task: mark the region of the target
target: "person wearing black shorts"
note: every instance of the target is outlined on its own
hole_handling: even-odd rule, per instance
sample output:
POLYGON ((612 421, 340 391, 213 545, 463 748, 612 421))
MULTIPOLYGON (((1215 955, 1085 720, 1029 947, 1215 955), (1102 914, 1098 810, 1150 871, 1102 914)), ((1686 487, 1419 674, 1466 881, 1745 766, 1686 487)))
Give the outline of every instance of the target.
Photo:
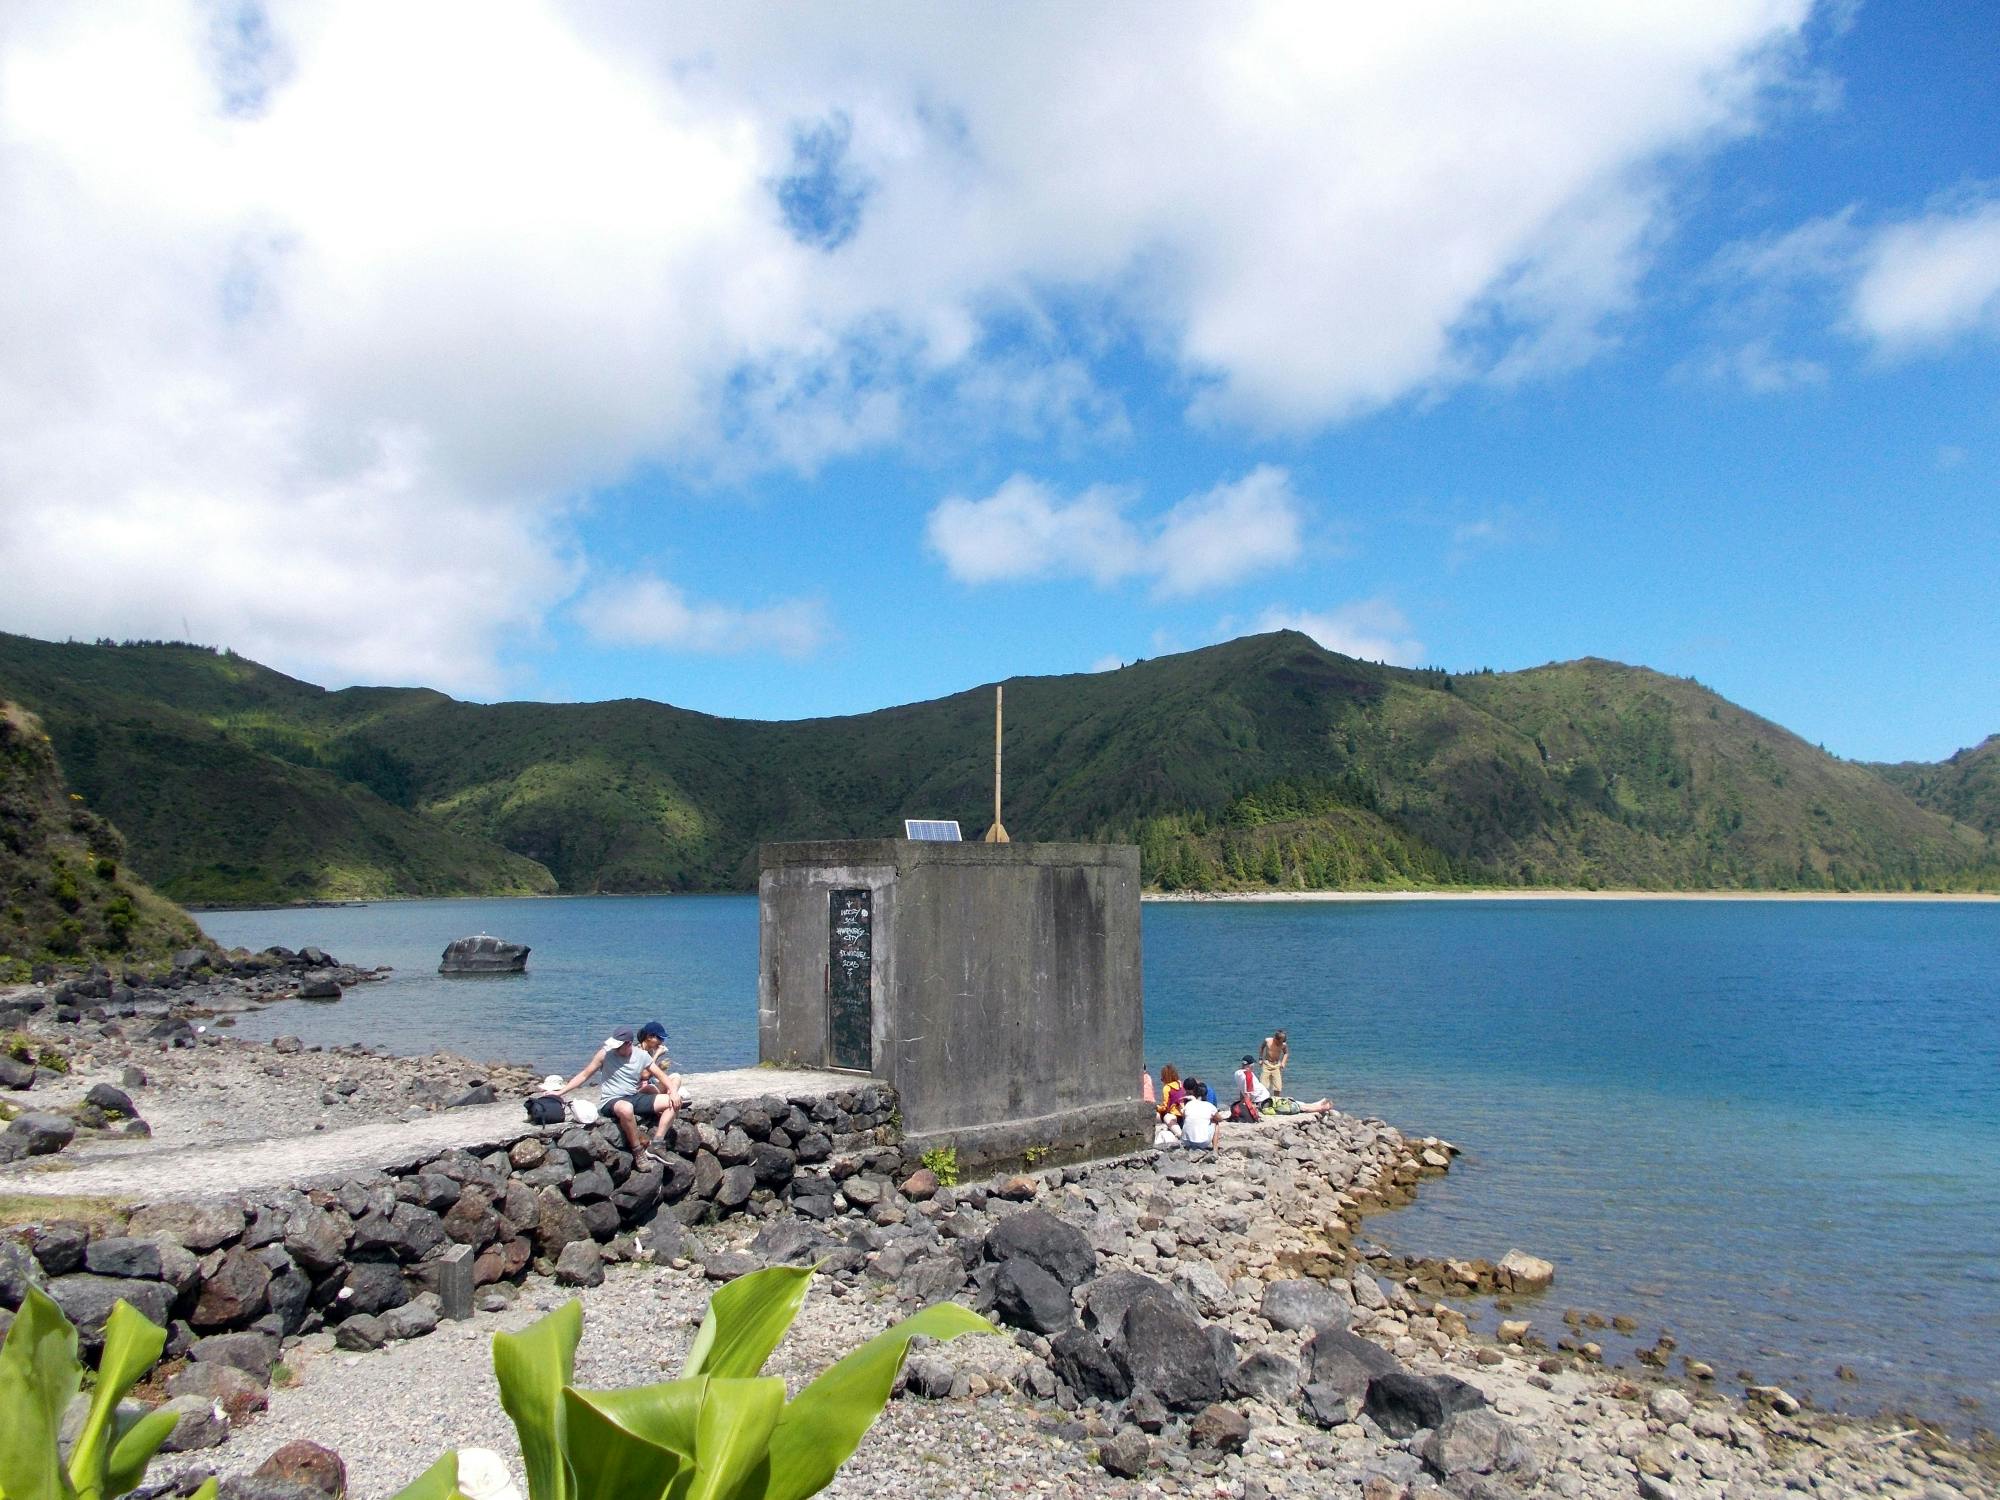
POLYGON ((582 1070, 557 1092, 567 1095, 601 1070, 607 1075, 600 1089, 599 1108, 612 1114, 635 1158, 648 1153, 660 1157, 659 1143, 676 1116, 681 1103, 680 1077, 661 1066, 652 1047, 643 1044, 656 1041, 660 1044, 659 1056, 664 1056, 665 1028, 657 1021, 647 1023, 635 1034, 632 1026, 618 1025, 582 1070), (651 1119, 653 1126, 650 1149, 640 1138, 637 1121, 641 1118, 651 1119), (651 1082, 656 1091, 643 1091, 641 1084, 651 1082))

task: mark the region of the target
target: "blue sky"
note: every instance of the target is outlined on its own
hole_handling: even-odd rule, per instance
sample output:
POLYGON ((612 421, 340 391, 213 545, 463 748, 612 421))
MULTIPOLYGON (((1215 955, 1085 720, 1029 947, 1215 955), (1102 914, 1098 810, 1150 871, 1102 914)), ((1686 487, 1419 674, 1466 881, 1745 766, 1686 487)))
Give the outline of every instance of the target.
POLYGON ((1023 673, 1085 671, 1286 623, 1365 656, 1465 670, 1601 655, 1691 676, 1842 755, 1935 759, 2000 728, 2000 15, 1991 6, 1730 0, 1655 6, 1434 7, 1413 18, 1311 7, 850 7, 774 21, 701 9, 618 16, 517 2, 388 19, 307 7, 18 8, 0 26, 0 318, 0 558, 12 580, 0 627, 56 636, 193 634, 320 682, 421 682, 476 697, 654 697, 717 713, 772 717, 854 712, 1023 673))

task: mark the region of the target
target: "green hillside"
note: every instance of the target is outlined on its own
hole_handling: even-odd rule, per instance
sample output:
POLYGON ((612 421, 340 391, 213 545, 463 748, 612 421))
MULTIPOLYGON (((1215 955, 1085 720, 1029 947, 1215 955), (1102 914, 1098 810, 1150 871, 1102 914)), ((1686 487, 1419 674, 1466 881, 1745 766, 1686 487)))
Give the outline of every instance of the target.
MULTIPOLYGON (((1140 843, 1149 880, 1168 887, 1484 884, 1672 888, 1935 888, 2000 884, 1993 838, 1915 802, 1878 773, 1836 759, 1686 680, 1593 659, 1514 673, 1454 676, 1358 663, 1287 631, 1104 672, 1008 681, 1007 825, 1016 838, 1111 837, 1140 843)), ((0 688, 42 712, 76 783, 125 828, 142 869, 183 899, 232 900, 558 888, 569 891, 742 889, 751 884, 761 839, 882 835, 908 816, 957 817, 972 835, 990 818, 991 687, 853 717, 769 723, 720 719, 640 699, 581 705, 461 703, 421 689, 328 692, 228 655, 181 646, 60 646, 0 635, 0 688)))
POLYGON ((1868 767, 1922 806, 1995 837, 2000 837, 2000 735, 1989 736, 1977 746, 1962 749, 1941 763, 1908 762, 1876 764, 1868 767))
POLYGON ((96 961, 143 965, 165 962, 176 951, 207 944, 192 919, 145 887, 123 864, 125 849, 119 834, 66 785, 48 736, 35 716, 12 703, 0 702, 0 980, 23 979, 35 963, 79 964, 96 961))

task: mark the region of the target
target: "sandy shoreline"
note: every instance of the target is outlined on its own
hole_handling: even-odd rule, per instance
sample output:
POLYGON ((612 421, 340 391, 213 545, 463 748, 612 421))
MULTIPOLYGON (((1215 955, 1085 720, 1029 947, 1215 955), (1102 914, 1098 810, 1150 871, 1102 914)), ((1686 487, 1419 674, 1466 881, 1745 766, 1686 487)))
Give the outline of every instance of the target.
POLYGON ((1984 903, 2000 902, 2000 893, 1721 891, 1680 891, 1493 888, 1489 889, 1336 890, 1217 892, 1147 892, 1141 897, 1144 902, 1177 903, 1419 902, 1524 902, 1547 901, 1682 902, 1984 903))

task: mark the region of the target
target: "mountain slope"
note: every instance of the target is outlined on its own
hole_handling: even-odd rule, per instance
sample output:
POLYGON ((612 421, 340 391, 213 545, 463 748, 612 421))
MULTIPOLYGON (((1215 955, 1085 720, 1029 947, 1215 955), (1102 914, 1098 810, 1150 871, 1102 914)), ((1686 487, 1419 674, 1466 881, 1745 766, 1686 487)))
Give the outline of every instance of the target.
POLYGON ((1991 735, 1976 746, 1960 750, 1942 763, 1907 762, 1874 764, 1868 768, 1898 788, 1920 805, 1994 837, 2000 837, 2000 735, 1991 735))
POLYGON ((12 703, 0 702, 0 979, 25 978, 28 967, 43 961, 72 964, 103 960, 132 964, 161 963, 177 950, 207 945, 195 923, 121 867, 125 847, 119 833, 68 790, 48 737, 34 716, 12 703))
MULTIPOLYGON (((1149 880, 1173 887, 1457 883, 1650 887, 1908 888, 2000 880, 1991 841, 1693 683, 1595 659, 1512 673, 1457 676, 1363 664, 1280 632, 1099 673, 1009 680, 1006 823, 1017 838, 1111 837, 1140 843, 1149 880)), ((990 817, 991 689, 847 717, 772 723, 721 719, 651 702, 471 705, 417 689, 320 690, 242 660, 191 648, 56 646, 0 636, 0 685, 44 712, 78 782, 117 802, 137 856, 168 890, 215 899, 530 887, 543 870, 565 891, 746 888, 759 840, 893 833, 904 816, 957 817, 974 836, 990 817)))

